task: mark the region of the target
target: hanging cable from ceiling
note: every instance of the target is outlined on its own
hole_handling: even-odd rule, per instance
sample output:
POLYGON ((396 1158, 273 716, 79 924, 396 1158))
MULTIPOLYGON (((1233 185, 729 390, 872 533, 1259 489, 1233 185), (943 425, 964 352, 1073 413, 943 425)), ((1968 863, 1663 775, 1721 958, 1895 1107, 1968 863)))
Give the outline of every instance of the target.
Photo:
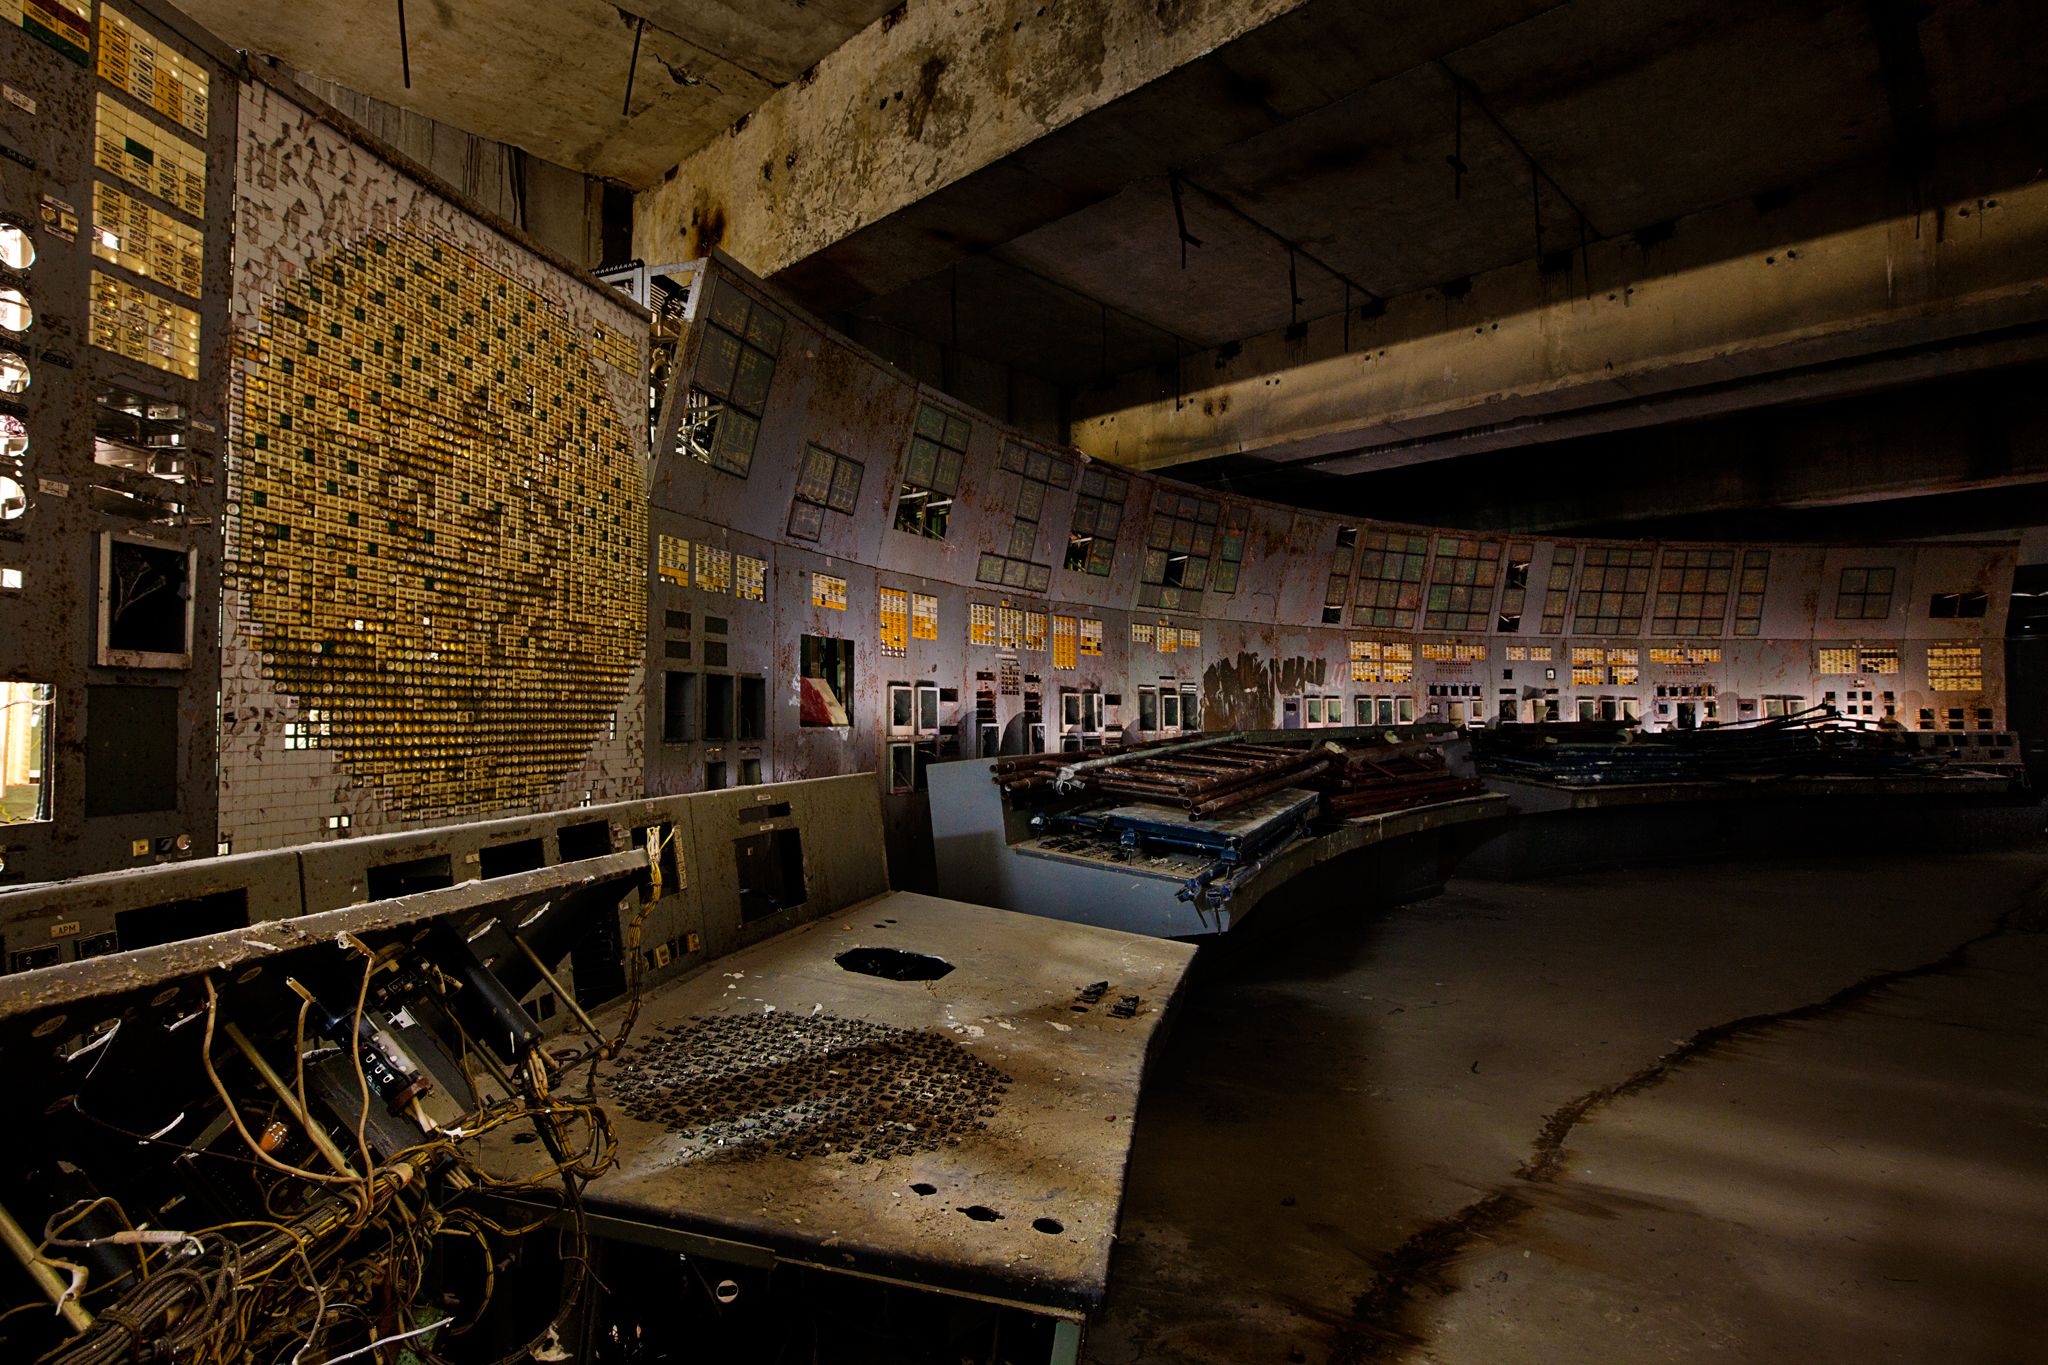
POLYGON ((1336 268, 1327 260, 1261 221, 1228 197, 1195 181, 1183 179, 1185 186, 1206 198, 1216 206, 1293 253, 1297 253, 1312 265, 1365 297, 1362 316, 1379 316, 1385 301, 1383 297, 1336 268))
POLYGON ((1290 307, 1290 329, 1299 325, 1299 310, 1303 300, 1299 293, 1297 262, 1297 249, 1291 242, 1288 246, 1288 272, 1290 307))
POLYGON ((405 89, 411 89, 409 49, 405 4, 405 0, 397 0, 397 17, 401 56, 403 84, 405 89))
POLYGON ((1591 220, 1580 205, 1541 164, 1529 150, 1488 106, 1475 86, 1440 58, 1435 64, 1454 88, 1459 126, 1456 133, 1458 156, 1450 159, 1462 180, 1462 110, 1467 95, 1478 113, 1505 140, 1516 156, 1522 159, 1532 176, 1542 181, 1579 222, 1581 240, 1597 240, 1607 236, 1591 220))
POLYGON ((1181 252, 1181 269, 1186 270, 1188 263, 1188 250, 1190 246, 1200 248, 1203 244, 1201 240, 1193 236, 1189 230, 1183 200, 1182 183, 1177 175, 1169 174, 1169 184, 1181 252))
POLYGON ((631 117, 631 98, 637 72, 637 61, 647 21, 644 16, 636 16, 633 40, 624 97, 622 104, 622 117, 631 117))

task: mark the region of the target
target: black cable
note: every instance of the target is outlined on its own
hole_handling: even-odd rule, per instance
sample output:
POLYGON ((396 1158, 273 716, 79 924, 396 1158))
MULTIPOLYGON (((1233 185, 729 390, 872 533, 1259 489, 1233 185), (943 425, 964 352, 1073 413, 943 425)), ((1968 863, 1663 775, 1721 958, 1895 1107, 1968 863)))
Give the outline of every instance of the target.
POLYGON ((409 54, 409 43, 405 7, 405 0, 397 0, 397 14, 401 51, 402 70, 404 87, 409 90, 411 86, 409 54))
POLYGON ((1188 247, 1200 248, 1203 244, 1201 240, 1193 236, 1189 230, 1184 205, 1181 181, 1177 175, 1169 174, 1169 187, 1175 215, 1181 253, 1181 268, 1185 271, 1188 264, 1188 247))
POLYGON ((1183 183, 1254 229, 1293 251, 1330 276, 1357 290, 1371 302, 1384 303, 1384 297, 1336 268, 1313 252, 1254 216, 1225 195, 1183 177, 1183 183))
POLYGON ((1514 152, 1524 160, 1534 175, 1541 177, 1579 220, 1582 238, 1588 233, 1597 240, 1606 235, 1595 225, 1577 202, 1541 164, 1488 106, 1475 86, 1443 60, 1439 58, 1435 63, 1457 91, 1460 125, 1459 151, 1462 147, 1461 131, 1463 98, 1469 92, 1476 109, 1508 143, 1514 152))
POLYGON ((630 117, 630 103, 637 70, 637 59, 646 25, 646 18, 640 17, 636 22, 624 98, 622 105, 622 117, 630 117))

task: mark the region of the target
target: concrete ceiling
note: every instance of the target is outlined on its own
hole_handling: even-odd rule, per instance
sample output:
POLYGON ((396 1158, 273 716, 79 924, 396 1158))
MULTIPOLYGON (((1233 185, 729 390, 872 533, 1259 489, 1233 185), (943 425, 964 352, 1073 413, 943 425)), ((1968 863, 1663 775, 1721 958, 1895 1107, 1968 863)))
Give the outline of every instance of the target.
POLYGON ((635 0, 623 7, 596 0, 549 0, 545 5, 492 0, 410 0, 404 8, 412 85, 405 84, 399 36, 400 0, 178 0, 194 19, 232 45, 281 58, 296 68, 476 134, 510 143, 559 164, 641 188, 658 180, 671 167, 894 6, 896 0, 635 0), (633 74, 630 113, 625 106, 629 66, 633 74), (636 66, 633 46, 644 18, 636 66))
MULTIPOLYGON (((877 322, 1074 390, 1359 304, 1432 290, 1592 239, 1647 232, 1714 205, 1807 186, 1846 166, 1922 167, 1933 146, 2043 112, 2039 54, 2048 51, 2048 5, 2028 0, 1312 0, 785 269, 777 279, 821 315, 877 322)), ((403 87, 396 1, 180 0, 199 21, 225 38, 376 98, 642 188, 893 7, 891 0, 570 0, 533 8, 494 0, 405 0, 413 86, 403 87), (632 65, 631 115, 620 113, 632 65)))
POLYGON ((2048 49, 2048 8, 2030 0, 1469 0, 1317 0, 785 271, 778 279, 820 312, 876 320, 1070 387, 1166 363, 1179 353, 1257 335, 1358 303, 1424 290, 1603 237, 1648 230, 1716 204, 1797 188, 1844 166, 1890 162, 1908 166, 1940 140, 2008 119, 2043 98, 2037 58, 2048 49), (1446 161, 1456 147, 1466 168, 1460 179, 1446 161))
POLYGON ((1358 480, 1245 458, 1229 469, 1184 467, 1175 473, 1243 488, 1259 495, 1396 520, 1497 532, 1650 535, 1683 539, 1820 539, 1855 542, 1949 534, 1983 534, 2048 523, 2048 416, 2036 397, 2048 387, 2048 363, 2037 361, 1927 381, 1887 384, 1849 397, 1786 405, 1649 430, 1614 431, 1561 441, 1538 450, 1506 448, 1462 459, 1456 479, 1430 463, 1401 466, 1358 480))

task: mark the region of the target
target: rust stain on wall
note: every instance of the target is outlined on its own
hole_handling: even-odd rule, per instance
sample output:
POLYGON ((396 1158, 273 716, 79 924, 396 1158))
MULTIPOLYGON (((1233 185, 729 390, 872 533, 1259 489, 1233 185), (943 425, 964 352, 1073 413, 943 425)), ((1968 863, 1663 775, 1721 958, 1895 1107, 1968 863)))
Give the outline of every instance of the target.
POLYGON ((1232 659, 1221 659, 1205 667, 1202 684, 1204 730, 1269 729, 1274 723, 1279 697, 1324 685, 1327 672, 1326 660, 1297 655, 1275 660, 1242 651, 1232 659))
POLYGON ((1068 73, 1069 81, 1028 80, 1019 84, 1016 92, 1031 121, 1049 128, 1064 120, 1059 117, 1061 108, 1079 96, 1083 102, 1104 86, 1108 49, 1102 10, 1092 5, 1064 8, 1048 17, 1054 41, 1052 54, 1044 69, 1068 73))
POLYGON ((692 211, 690 228, 687 233, 689 257, 695 259, 709 255, 713 249, 721 245, 726 235, 727 221, 723 207, 710 202, 707 196, 700 195, 692 211))
POLYGON ((1328 663, 1322 658, 1297 655, 1277 662, 1279 679, 1276 690, 1280 695, 1296 694, 1311 686, 1319 687, 1325 685, 1328 663))
MULTIPOLYGON (((923 141, 928 124, 935 112, 944 113, 950 101, 940 99, 939 83, 947 68, 947 61, 936 53, 926 57, 919 69, 917 78, 906 105, 907 133, 913 141, 923 141)), ((944 130, 934 125, 932 131, 938 135, 944 130)))

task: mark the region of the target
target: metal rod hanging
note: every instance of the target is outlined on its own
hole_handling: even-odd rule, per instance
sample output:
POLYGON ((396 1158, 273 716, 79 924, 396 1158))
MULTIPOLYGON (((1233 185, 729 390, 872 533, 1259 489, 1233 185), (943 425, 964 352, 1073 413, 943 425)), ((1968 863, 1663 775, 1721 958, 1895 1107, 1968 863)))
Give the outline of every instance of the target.
POLYGON ((405 0, 397 0, 397 17, 401 51, 403 86, 409 90, 411 86, 409 52, 409 42, 405 6, 405 0))
POLYGON ((622 117, 630 117, 630 103, 637 71, 637 60, 646 24, 645 17, 638 17, 636 22, 624 98, 622 105, 622 117))

